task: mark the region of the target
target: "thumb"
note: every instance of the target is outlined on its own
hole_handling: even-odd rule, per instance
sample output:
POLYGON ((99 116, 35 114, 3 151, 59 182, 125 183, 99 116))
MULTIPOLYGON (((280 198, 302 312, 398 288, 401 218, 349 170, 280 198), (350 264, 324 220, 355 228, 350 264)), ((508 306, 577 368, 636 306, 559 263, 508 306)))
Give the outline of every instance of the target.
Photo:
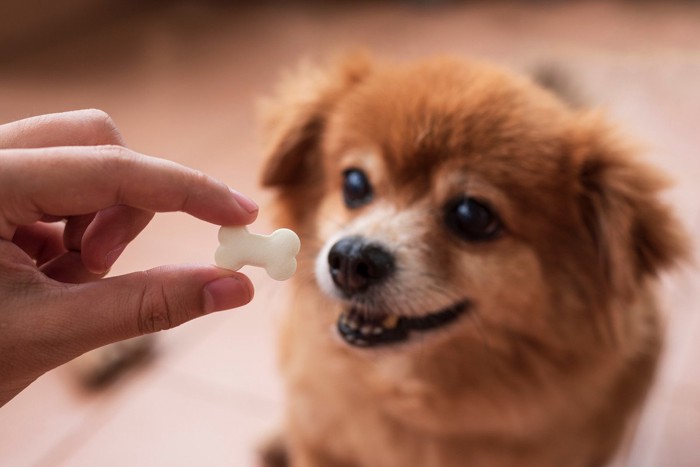
POLYGON ((65 299, 70 308, 64 316, 69 322, 64 329, 70 329, 75 342, 89 349, 120 340, 172 328, 198 317, 213 312, 241 306, 249 302, 253 296, 253 285, 245 275, 212 266, 188 265, 162 267, 73 286, 65 299))

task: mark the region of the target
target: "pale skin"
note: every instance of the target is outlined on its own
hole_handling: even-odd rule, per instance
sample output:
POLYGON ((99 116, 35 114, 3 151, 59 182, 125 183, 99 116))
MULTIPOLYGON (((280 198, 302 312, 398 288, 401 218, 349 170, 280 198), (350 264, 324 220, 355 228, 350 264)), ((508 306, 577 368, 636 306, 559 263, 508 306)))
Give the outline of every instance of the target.
POLYGON ((109 343, 174 327, 202 315, 247 304, 253 297, 253 287, 246 275, 209 265, 171 265, 114 277, 103 278, 125 247, 145 228, 156 212, 180 211, 217 225, 248 225, 257 217, 257 205, 248 198, 200 172, 163 159, 141 155, 125 147, 118 130, 108 115, 96 109, 35 117, 0 126, 0 407, 46 372, 90 350, 109 343))

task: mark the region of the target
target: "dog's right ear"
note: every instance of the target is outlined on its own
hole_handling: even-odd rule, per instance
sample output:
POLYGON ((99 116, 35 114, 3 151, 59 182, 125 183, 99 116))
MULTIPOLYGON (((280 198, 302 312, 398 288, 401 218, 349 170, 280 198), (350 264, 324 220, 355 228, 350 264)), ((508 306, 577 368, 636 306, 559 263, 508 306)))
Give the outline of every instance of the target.
POLYGON ((304 64, 294 73, 283 79, 275 96, 261 103, 264 125, 264 134, 267 144, 265 151, 266 157, 262 174, 262 184, 267 187, 295 185, 307 182, 319 168, 319 149, 321 137, 326 125, 326 118, 344 94, 363 80, 369 74, 372 67, 370 59, 365 54, 355 54, 343 58, 339 64, 324 69, 304 64))
POLYGON ((620 139, 610 127, 594 113, 584 113, 580 120, 578 140, 575 159, 578 163, 579 201, 584 220, 597 251, 601 273, 609 287, 624 295, 636 289, 642 281, 686 260, 689 255, 688 243, 683 228, 672 211, 661 199, 660 191, 666 187, 668 182, 655 168, 645 165, 634 157, 634 150, 620 139))

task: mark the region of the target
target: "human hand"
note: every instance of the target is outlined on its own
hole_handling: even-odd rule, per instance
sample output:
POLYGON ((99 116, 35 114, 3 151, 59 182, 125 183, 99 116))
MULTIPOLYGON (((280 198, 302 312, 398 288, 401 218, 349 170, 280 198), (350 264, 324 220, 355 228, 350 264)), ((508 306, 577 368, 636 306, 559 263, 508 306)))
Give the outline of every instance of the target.
POLYGON ((253 286, 245 275, 212 266, 196 265, 166 266, 116 277, 102 279, 127 244, 139 234, 157 212, 181 211, 217 225, 247 225, 257 217, 257 206, 242 195, 202 173, 165 160, 141 155, 125 148, 119 132, 107 114, 96 109, 36 117, 0 126, 0 407, 45 372, 87 351, 109 343, 174 327, 210 312, 241 306, 252 299, 253 286))

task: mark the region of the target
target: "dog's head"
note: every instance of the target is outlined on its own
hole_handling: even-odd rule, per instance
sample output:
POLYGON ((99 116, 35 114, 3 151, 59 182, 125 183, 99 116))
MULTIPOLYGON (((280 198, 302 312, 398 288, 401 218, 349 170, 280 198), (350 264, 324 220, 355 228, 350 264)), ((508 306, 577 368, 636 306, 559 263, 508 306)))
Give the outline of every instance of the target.
POLYGON ((371 348, 421 341, 421 352, 431 345, 471 351, 470 341, 509 353, 515 344, 563 350, 590 347, 601 338, 625 339, 629 320, 609 312, 615 304, 633 305, 647 280, 675 261, 683 250, 675 221, 656 196, 663 183, 653 170, 632 159, 631 151, 597 115, 573 109, 533 82, 484 64, 443 58, 407 65, 379 64, 359 56, 326 70, 307 69, 284 86, 280 98, 268 108, 269 154, 263 177, 264 185, 279 188, 283 222, 300 231, 307 259, 300 268, 315 271, 315 282, 339 304, 335 317, 339 334, 349 346, 371 348))

